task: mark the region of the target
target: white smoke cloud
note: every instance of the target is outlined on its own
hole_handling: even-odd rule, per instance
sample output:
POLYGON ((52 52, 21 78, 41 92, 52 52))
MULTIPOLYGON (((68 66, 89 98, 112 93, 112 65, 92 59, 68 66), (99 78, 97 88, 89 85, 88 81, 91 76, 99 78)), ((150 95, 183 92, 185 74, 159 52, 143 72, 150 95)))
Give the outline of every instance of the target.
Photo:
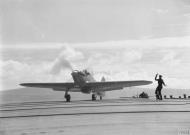
POLYGON ((62 71, 60 70, 68 69, 72 71, 73 69, 72 61, 73 63, 76 62, 78 60, 80 60, 84 58, 83 54, 80 52, 75 50, 75 49, 65 45, 63 46, 62 46, 60 54, 58 56, 53 63, 52 68, 50 72, 53 74, 58 74, 62 71))
POLYGON ((69 69, 72 70, 72 67, 69 61, 64 58, 63 56, 58 56, 60 57, 56 58, 55 62, 54 62, 51 70, 50 73, 54 74, 58 74, 62 71, 61 70, 65 69, 69 69))

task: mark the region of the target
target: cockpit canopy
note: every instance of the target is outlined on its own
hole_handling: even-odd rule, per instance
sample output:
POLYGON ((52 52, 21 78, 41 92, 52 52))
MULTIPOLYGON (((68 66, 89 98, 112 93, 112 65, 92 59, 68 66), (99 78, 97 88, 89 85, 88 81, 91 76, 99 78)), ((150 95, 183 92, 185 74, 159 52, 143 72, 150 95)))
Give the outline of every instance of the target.
POLYGON ((90 75, 90 74, 86 69, 82 71, 74 70, 73 73, 77 73, 82 75, 85 76, 90 75))
POLYGON ((84 72, 83 73, 86 75, 90 75, 90 74, 86 69, 82 71, 84 72))

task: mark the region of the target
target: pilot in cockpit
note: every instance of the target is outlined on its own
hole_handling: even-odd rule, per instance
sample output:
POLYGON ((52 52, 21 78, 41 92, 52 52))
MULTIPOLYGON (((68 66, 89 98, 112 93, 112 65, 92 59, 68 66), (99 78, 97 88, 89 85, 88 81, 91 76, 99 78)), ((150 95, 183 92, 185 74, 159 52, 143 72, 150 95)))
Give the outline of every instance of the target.
POLYGON ((90 75, 90 74, 86 69, 83 71, 85 74, 86 75, 90 75))

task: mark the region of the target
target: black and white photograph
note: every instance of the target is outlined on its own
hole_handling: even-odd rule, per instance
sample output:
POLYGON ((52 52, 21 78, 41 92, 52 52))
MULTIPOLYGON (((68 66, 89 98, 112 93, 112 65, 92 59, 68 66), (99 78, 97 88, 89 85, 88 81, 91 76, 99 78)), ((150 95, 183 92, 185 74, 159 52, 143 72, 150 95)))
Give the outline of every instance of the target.
POLYGON ((190 0, 0 0, 0 135, 190 135, 190 0))

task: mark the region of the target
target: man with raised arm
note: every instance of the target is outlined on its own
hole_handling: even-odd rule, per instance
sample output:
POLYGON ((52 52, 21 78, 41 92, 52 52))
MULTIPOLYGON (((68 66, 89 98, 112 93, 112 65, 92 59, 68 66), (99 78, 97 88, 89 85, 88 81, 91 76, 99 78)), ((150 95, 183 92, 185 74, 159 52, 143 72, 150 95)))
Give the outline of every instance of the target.
POLYGON ((157 80, 158 74, 158 72, 155 77, 155 81, 158 81, 158 85, 155 92, 156 96, 157 101, 158 100, 162 100, 162 96, 161 91, 163 87, 163 85, 166 86, 162 78, 162 75, 159 75, 159 77, 157 80))

